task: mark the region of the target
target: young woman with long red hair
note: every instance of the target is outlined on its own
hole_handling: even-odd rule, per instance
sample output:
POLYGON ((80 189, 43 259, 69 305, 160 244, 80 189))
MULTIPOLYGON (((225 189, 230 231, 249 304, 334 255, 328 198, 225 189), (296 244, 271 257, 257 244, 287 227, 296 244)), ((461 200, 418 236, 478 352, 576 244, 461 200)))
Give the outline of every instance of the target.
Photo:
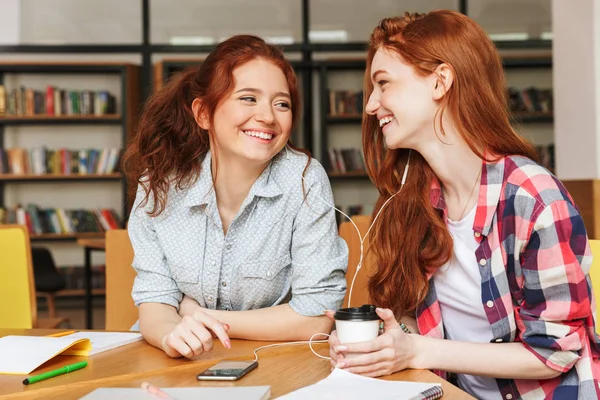
POLYGON ((300 101, 295 73, 279 49, 254 36, 240 34, 220 43, 198 67, 182 73, 149 99, 142 114, 139 129, 125 157, 126 170, 131 180, 140 184, 128 225, 129 234, 135 255, 133 265, 137 272, 132 294, 135 304, 139 306, 139 328, 147 341, 173 357, 193 357, 213 348, 213 334, 229 349, 231 337, 258 340, 284 340, 307 339, 315 333, 331 331, 331 323, 323 314, 323 310, 340 306, 345 294, 345 273, 348 255, 347 244, 338 236, 334 211, 320 200, 332 201, 332 193, 326 172, 320 164, 290 144, 290 133, 300 114, 300 101))
POLYGON ((592 259, 583 220, 569 193, 557 178, 535 162, 535 150, 513 130, 507 105, 506 88, 500 56, 482 28, 469 18, 457 12, 441 10, 423 14, 411 14, 382 20, 371 35, 365 78, 365 113, 363 123, 363 145, 369 174, 380 193, 373 215, 377 214, 386 200, 395 196, 382 210, 373 228, 370 248, 375 256, 376 271, 369 281, 369 295, 384 323, 384 333, 371 342, 341 345, 335 333, 330 337, 332 365, 360 374, 380 377, 409 367, 456 373, 460 387, 480 399, 600 399, 600 345, 594 330, 595 303, 588 273, 592 259), (403 186, 401 177, 408 162, 408 174, 403 186), (409 315, 417 318, 411 325, 409 315))

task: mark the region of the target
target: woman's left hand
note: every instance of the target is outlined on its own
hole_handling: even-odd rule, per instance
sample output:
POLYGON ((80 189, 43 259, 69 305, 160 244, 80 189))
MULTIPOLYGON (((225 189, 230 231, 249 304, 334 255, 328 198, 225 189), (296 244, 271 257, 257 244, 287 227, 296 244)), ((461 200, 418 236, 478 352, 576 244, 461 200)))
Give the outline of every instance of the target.
POLYGON ((335 366, 349 372, 371 377, 376 377, 386 375, 409 368, 413 368, 413 363, 415 356, 416 335, 407 334, 400 327, 391 310, 378 308, 377 313, 384 323, 384 333, 373 340, 368 342, 350 343, 335 346, 334 351, 344 354, 353 353, 351 357, 345 357, 335 366))

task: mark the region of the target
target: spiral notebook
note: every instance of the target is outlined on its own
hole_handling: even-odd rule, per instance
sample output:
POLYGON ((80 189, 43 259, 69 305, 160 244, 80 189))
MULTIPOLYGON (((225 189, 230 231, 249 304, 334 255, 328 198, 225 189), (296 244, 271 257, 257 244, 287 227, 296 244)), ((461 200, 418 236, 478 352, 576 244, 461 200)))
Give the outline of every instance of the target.
POLYGON ((442 385, 435 383, 396 381, 388 381, 380 379, 370 378, 350 373, 336 368, 328 377, 312 385, 300 389, 278 398, 285 400, 307 399, 316 400, 338 398, 346 400, 361 400, 372 398, 379 400, 434 400, 439 399, 443 396, 442 385))

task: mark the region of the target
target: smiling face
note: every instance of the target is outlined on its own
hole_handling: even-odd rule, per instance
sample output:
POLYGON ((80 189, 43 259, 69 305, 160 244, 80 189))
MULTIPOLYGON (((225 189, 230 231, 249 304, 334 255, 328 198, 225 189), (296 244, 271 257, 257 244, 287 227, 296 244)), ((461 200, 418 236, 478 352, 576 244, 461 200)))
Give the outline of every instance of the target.
POLYGON ((257 59, 244 64, 233 71, 234 81, 234 88, 231 94, 221 101, 214 114, 212 128, 220 157, 230 158, 239 157, 251 162, 261 164, 268 163, 275 155, 281 151, 289 139, 292 126, 291 98, 288 84, 285 76, 281 69, 271 62, 261 59, 257 59))
POLYGON ((414 68, 402 60, 400 56, 380 48, 375 54, 371 66, 371 77, 374 88, 369 98, 365 109, 368 114, 376 116, 385 138, 387 148, 410 148, 417 149, 427 131, 433 130, 433 122, 439 105, 435 100, 435 73, 425 78, 417 75, 414 68))

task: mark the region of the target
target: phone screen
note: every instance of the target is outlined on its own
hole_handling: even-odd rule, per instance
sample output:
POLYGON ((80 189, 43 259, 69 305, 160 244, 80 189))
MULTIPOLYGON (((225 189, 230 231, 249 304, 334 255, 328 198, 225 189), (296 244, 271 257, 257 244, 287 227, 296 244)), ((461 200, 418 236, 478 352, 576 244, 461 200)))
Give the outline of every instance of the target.
POLYGON ((197 380, 237 380, 258 366, 257 361, 222 361, 197 375, 197 380))

